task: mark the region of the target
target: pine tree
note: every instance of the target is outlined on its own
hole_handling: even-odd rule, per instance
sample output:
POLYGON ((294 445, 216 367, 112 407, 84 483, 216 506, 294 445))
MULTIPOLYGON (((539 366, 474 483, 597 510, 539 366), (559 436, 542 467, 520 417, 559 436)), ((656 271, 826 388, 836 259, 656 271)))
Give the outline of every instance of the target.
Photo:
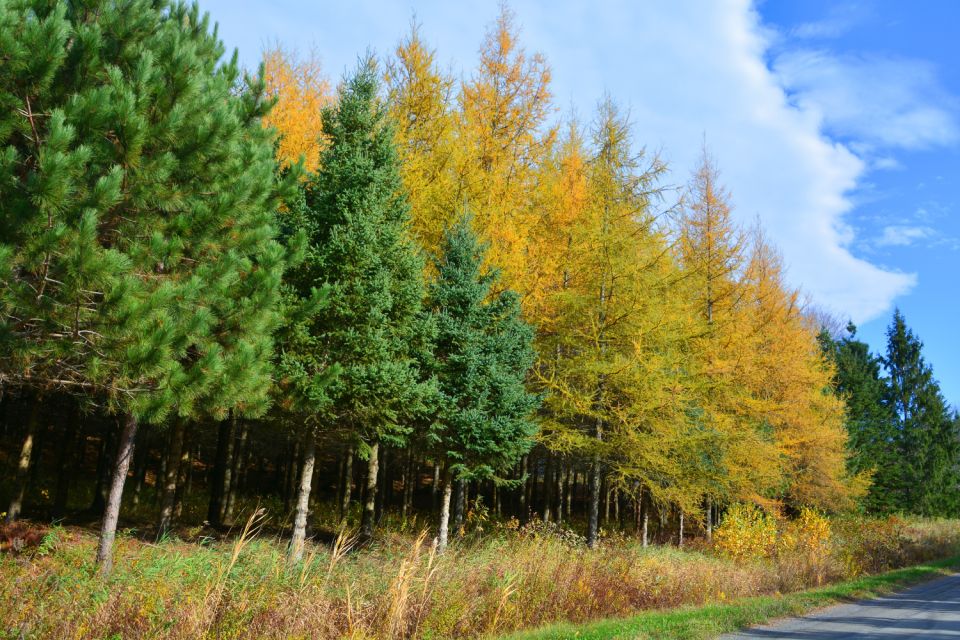
POLYGON ((955 515, 958 504, 957 490, 960 483, 958 468, 960 447, 954 421, 950 415, 931 368, 922 356, 923 344, 908 327, 901 312, 897 309, 887 332, 887 350, 883 362, 888 375, 888 381, 885 400, 894 415, 898 433, 900 473, 898 491, 898 505, 901 510, 926 515, 955 515))
POLYGON ((320 170, 305 186, 305 226, 309 245, 306 261, 312 271, 309 286, 328 285, 328 302, 305 329, 317 347, 316 360, 339 363, 342 369, 327 391, 330 407, 321 418, 352 433, 369 465, 361 532, 364 538, 372 537, 380 442, 401 445, 410 429, 410 417, 424 401, 424 389, 415 366, 423 290, 423 260, 409 236, 410 212, 404 193, 392 125, 378 95, 379 81, 373 59, 368 59, 342 84, 336 104, 323 111, 323 128, 330 144, 321 152, 320 170))
POLYGON ((272 345, 284 251, 274 239, 274 214, 279 204, 272 135, 259 124, 270 106, 259 78, 242 81, 235 57, 222 64, 224 49, 197 8, 163 2, 116 2, 1 4, 0 13, 0 237, 0 384, 71 393, 124 418, 97 558, 108 573, 121 496, 139 422, 161 422, 170 414, 224 416, 228 410, 254 414, 267 408, 272 345))
POLYGON ((429 287, 428 303, 436 328, 429 372, 436 377, 439 394, 439 412, 426 439, 443 465, 443 488, 438 544, 441 551, 446 547, 453 481, 484 480, 500 481, 503 474, 531 447, 537 427, 530 417, 540 401, 525 388, 525 379, 536 358, 532 347, 533 331, 520 317, 520 306, 516 294, 509 290, 493 293, 499 274, 482 268, 484 248, 479 244, 467 217, 448 231, 436 266, 437 278, 429 287))

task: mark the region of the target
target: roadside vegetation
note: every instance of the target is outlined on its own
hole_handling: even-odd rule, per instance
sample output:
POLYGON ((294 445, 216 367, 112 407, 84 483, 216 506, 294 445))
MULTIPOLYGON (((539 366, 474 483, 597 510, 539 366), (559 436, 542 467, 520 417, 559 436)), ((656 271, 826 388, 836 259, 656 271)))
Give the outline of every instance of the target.
MULTIPOLYGON (((960 523, 952 521, 849 518, 826 520, 811 513, 797 521, 768 521, 747 516, 720 525, 714 546, 695 538, 683 550, 674 546, 646 546, 632 536, 604 535, 597 550, 588 549, 579 535, 538 521, 516 528, 515 523, 469 522, 465 534, 439 555, 426 536, 407 531, 382 536, 375 545, 359 553, 351 548, 352 539, 342 538, 330 544, 308 544, 302 564, 291 567, 286 560, 284 543, 263 530, 255 517, 232 539, 163 540, 159 543, 145 542, 132 531, 118 536, 116 569, 108 581, 101 580, 92 561, 96 537, 83 529, 23 527, 19 534, 7 527, 3 544, 9 553, 0 554, 0 608, 4 609, 3 632, 10 637, 43 638, 340 638, 444 638, 489 637, 561 622, 575 625, 608 618, 627 618, 642 612, 707 604, 721 605, 756 596, 785 594, 954 555, 960 552, 960 523), (758 557, 742 556, 747 548, 759 551, 758 557)), ((752 620, 830 600, 803 596, 798 600, 773 599, 758 609, 745 605, 750 616, 722 614, 706 629, 729 629, 729 620, 752 620)), ((529 637, 567 637, 561 631, 529 637)), ((679 613, 664 620, 683 620, 689 614, 679 613)))

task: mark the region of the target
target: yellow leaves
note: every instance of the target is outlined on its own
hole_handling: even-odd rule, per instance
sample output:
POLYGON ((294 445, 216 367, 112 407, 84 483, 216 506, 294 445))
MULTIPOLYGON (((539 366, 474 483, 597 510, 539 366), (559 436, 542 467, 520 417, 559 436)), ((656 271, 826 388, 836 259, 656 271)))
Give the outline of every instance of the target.
POLYGON ((547 118, 554 111, 549 87, 550 71, 543 57, 538 54, 530 55, 517 45, 517 34, 512 13, 505 6, 481 46, 479 67, 472 78, 461 85, 457 118, 457 152, 455 156, 456 191, 460 205, 465 205, 473 212, 479 235, 491 243, 487 261, 503 269, 506 285, 527 293, 523 283, 528 257, 526 242, 538 220, 531 206, 539 165, 547 157, 555 136, 555 129, 546 127, 547 118))
POLYGON ((268 95, 276 97, 277 102, 264 121, 264 126, 276 128, 280 135, 277 151, 277 157, 283 167, 290 166, 303 158, 306 171, 314 171, 318 168, 319 156, 323 143, 321 111, 332 99, 331 87, 323 74, 319 59, 314 53, 304 59, 299 59, 294 52, 278 47, 266 52, 264 56, 264 78, 268 95))
POLYGON ((714 531, 714 547, 723 554, 737 560, 752 560, 769 557, 774 553, 777 541, 777 524, 774 517, 751 504, 737 503, 729 507, 721 523, 714 531))
POLYGON ((386 83, 389 94, 389 107, 395 123, 397 147, 402 159, 402 173, 411 208, 414 233, 429 254, 436 255, 445 230, 460 212, 460 203, 456 202, 453 159, 455 148, 455 117, 452 104, 453 79, 437 68, 434 51, 426 48, 415 24, 410 33, 396 48, 394 58, 387 64, 386 83))

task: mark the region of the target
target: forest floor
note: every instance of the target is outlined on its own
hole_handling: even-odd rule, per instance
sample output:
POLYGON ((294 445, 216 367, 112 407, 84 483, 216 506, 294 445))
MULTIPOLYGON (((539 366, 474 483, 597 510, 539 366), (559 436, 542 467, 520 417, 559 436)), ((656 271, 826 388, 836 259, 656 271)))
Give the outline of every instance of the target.
POLYGON ((632 536, 606 536, 599 550, 587 550, 577 536, 555 526, 541 525, 518 529, 509 523, 490 523, 455 540, 448 552, 437 556, 426 534, 383 530, 372 545, 356 550, 348 539, 309 545, 305 561, 292 568, 285 560, 285 540, 251 523, 227 537, 170 538, 155 543, 128 529, 118 537, 114 572, 104 580, 93 565, 96 531, 83 527, 49 527, 27 523, 0 528, 0 638, 367 638, 371 639, 492 637, 545 627, 520 638, 569 638, 571 631, 602 639, 633 628, 639 638, 648 630, 657 637, 700 637, 843 598, 893 586, 951 565, 953 561, 878 577, 862 576, 960 554, 960 521, 858 520, 835 521, 828 552, 812 554, 797 549, 758 559, 730 558, 697 538, 684 546, 643 546, 632 536), (665 609, 706 605, 707 609, 662 613, 665 609), (841 583, 838 587, 798 593, 812 586, 841 583), (584 627, 550 624, 582 625, 603 619, 618 619, 584 627), (675 636, 661 635, 659 629, 680 629, 675 636), (660 613, 634 617, 657 609, 660 613))

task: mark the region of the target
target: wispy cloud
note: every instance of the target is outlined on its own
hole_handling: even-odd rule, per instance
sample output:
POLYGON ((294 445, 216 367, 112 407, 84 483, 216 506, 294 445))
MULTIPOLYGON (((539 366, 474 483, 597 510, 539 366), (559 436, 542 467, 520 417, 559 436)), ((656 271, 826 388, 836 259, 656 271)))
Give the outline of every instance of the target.
POLYGON ((895 247, 909 246, 921 241, 926 240, 936 237, 936 232, 933 228, 925 226, 897 225, 890 225, 884 227, 879 238, 876 239, 873 244, 878 247, 895 247))
POLYGON ((875 148, 898 148, 913 149, 952 145, 960 141, 960 124, 958 120, 958 101, 943 88, 934 66, 924 61, 876 55, 838 55, 825 50, 800 49, 781 53, 775 60, 774 68, 797 107, 821 120, 827 132, 851 140, 866 153, 875 148))
POLYGON ((861 21, 869 11, 867 5, 857 2, 839 2, 832 5, 827 16, 819 20, 803 23, 792 29, 789 35, 794 38, 801 39, 831 39, 840 37, 848 32, 861 21))

